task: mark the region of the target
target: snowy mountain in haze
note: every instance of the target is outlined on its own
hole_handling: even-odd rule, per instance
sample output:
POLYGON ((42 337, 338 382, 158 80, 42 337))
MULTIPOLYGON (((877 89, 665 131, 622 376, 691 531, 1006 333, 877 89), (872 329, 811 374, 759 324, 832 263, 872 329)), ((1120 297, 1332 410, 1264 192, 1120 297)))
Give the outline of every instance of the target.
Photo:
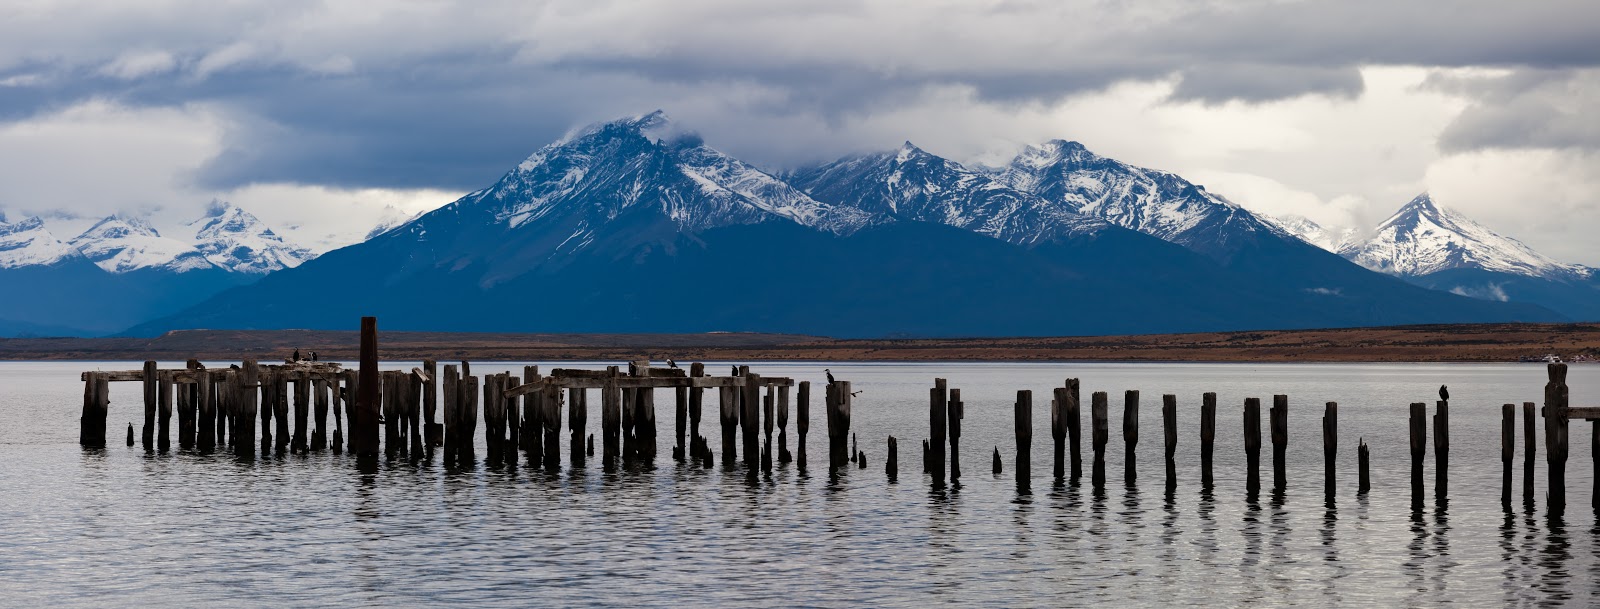
POLYGON ((1020 191, 1031 193, 1074 213, 1101 218, 1111 223, 1148 234, 1222 260, 1257 240, 1293 237, 1286 232, 1219 195, 1213 194, 1173 173, 1142 168, 1097 155, 1079 143, 1059 139, 1025 149, 996 174, 996 180, 1020 191))
POLYGON ((1354 228, 1327 227, 1301 215, 1287 215, 1278 217, 1266 216, 1260 217, 1275 224, 1283 230, 1311 244, 1328 251, 1337 253, 1359 239, 1360 231, 1354 228))
POLYGON ((145 269, 155 269, 179 273, 216 268, 195 247, 179 240, 163 236, 146 219, 119 215, 107 217, 70 241, 70 245, 87 258, 108 272, 123 273, 145 269))
POLYGON ((374 227, 365 234, 361 241, 367 241, 405 224, 419 217, 422 213, 407 214, 392 205, 387 205, 382 211, 374 227))
POLYGON ((44 225, 42 220, 36 216, 9 223, 0 216, 0 268, 11 268, 53 265, 66 259, 79 257, 77 250, 56 238, 44 225))
POLYGON ((1076 213, 1032 194, 1015 189, 989 176, 923 150, 907 141, 896 151, 854 156, 787 174, 787 179, 813 197, 841 208, 856 209, 876 224, 893 220, 931 222, 966 229, 1011 243, 1025 244, 1053 237, 1095 232, 1108 225, 1103 221, 1076 213))
POLYGON ((213 201, 203 217, 185 225, 194 230, 194 248, 213 265, 233 272, 259 275, 282 269, 295 267, 316 256, 310 250, 287 242, 250 213, 230 203, 213 201))
POLYGON ((1473 269, 1551 279, 1583 279, 1591 275, 1591 270, 1581 266, 1562 263, 1537 252, 1519 241, 1496 233, 1456 211, 1439 207, 1427 192, 1412 200, 1377 227, 1374 236, 1364 241, 1347 245, 1339 250, 1342 255, 1370 269, 1407 277, 1421 276, 1453 269, 1473 269))

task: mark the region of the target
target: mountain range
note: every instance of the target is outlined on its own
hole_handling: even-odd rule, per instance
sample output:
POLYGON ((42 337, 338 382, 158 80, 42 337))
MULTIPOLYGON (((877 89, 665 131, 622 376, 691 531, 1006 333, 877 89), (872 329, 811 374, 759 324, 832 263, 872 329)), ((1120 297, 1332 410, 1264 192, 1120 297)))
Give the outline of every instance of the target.
POLYGON ((377 315, 387 329, 478 331, 607 332, 775 331, 843 336, 968 336, 1132 333, 1566 319, 1539 305, 1474 298, 1426 287, 1362 267, 1172 173, 1140 168, 1093 154, 1080 144, 1058 140, 1025 150, 1003 168, 969 168, 906 143, 897 149, 779 173, 768 172, 717 150, 657 112, 586 127, 536 151, 493 184, 364 241, 269 275, 128 331, 143 336, 181 328, 346 328, 357 315, 377 315))
POLYGON ((101 219, 77 236, 62 242, 37 215, 9 223, 0 217, 0 288, 17 296, 0 306, 0 336, 105 334, 193 305, 227 288, 253 282, 268 273, 298 265, 313 257, 312 252, 284 241, 249 212, 228 203, 212 203, 202 217, 186 224, 180 236, 162 235, 147 218, 120 214, 101 219))

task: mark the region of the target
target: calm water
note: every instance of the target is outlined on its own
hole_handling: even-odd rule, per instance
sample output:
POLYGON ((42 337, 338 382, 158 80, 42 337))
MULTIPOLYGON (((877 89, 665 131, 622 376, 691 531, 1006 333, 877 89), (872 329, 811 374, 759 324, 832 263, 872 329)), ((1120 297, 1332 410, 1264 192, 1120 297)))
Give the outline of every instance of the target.
MULTIPOLYGON (((1600 528, 1590 507, 1592 472, 1587 424, 1573 424, 1567 514, 1554 518, 1544 510, 1544 448, 1539 446, 1538 507, 1520 504, 1522 429, 1518 433, 1515 509, 1508 514, 1500 507, 1499 404, 1541 399, 1545 368, 1533 365, 873 364, 759 364, 758 373, 818 381, 825 365, 859 390, 853 422, 871 466, 830 480, 825 471, 826 427, 819 398, 813 406, 809 477, 786 465, 752 481, 744 473, 677 465, 671 459, 672 399, 657 398, 661 454, 654 470, 603 474, 597 458, 578 471, 487 468, 460 471, 434 463, 392 463, 363 475, 350 458, 326 453, 242 462, 221 455, 151 455, 120 445, 126 422, 143 420, 137 384, 113 384, 108 451, 84 451, 76 445, 82 369, 134 369, 131 363, 0 363, 0 605, 125 606, 493 605, 1032 606, 1146 605, 1595 605, 1600 593, 1600 528), (1090 391, 1112 392, 1106 492, 1050 483, 1049 390, 1068 377, 1081 378, 1086 420, 1090 391), (1407 403, 1433 400, 1441 382, 1453 390, 1450 494, 1446 506, 1434 501, 1431 445, 1424 510, 1410 509, 1407 403), (1245 500, 1241 423, 1244 397, 1291 396, 1288 493, 1279 501, 1271 496, 1270 438, 1263 438, 1263 494, 1254 505, 1245 500), (967 401, 961 486, 936 492, 919 472, 919 440, 927 435, 927 391, 935 376, 948 378, 967 401), (1017 389, 1034 390, 1033 494, 1019 495, 1014 474, 1011 405, 1017 389), (1219 393, 1215 489, 1208 497, 1198 488, 1199 399, 1206 390, 1219 393), (1323 502, 1320 415, 1329 399, 1341 403, 1339 490, 1335 506, 1323 502), (1143 390, 1138 486, 1124 486, 1120 414, 1123 389, 1143 390), (1165 493, 1159 395, 1179 395, 1178 487, 1165 493), (1356 443, 1361 436, 1372 446, 1374 489, 1366 498, 1356 498, 1356 443), (902 438, 900 480, 890 484, 883 472, 886 435, 902 438), (990 454, 998 445, 1006 463, 1003 476, 990 474, 990 454)), ((1600 367, 1574 366, 1569 379, 1574 405, 1596 404, 1600 367)), ((721 458, 713 391, 702 430, 721 458)), ((478 374, 522 366, 474 363, 478 374)), ((590 430, 599 430, 597 398, 592 398, 590 430)))

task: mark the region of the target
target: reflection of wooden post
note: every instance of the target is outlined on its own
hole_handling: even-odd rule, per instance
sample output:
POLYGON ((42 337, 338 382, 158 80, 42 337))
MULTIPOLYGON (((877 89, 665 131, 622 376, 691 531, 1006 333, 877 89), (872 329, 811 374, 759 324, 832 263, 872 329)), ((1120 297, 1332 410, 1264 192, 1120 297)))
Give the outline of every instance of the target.
POLYGON ((352 422, 352 451, 361 457, 372 458, 378 455, 378 426, 380 407, 380 378, 378 365, 376 317, 363 317, 361 321, 360 338, 359 386, 356 416, 352 422))

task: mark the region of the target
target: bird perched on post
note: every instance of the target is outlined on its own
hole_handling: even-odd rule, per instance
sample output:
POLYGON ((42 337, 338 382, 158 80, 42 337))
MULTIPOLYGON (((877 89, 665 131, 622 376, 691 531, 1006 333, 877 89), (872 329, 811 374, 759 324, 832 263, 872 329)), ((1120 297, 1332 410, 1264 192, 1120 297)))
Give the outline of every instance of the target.
POLYGON ((835 378, 832 374, 830 369, 825 368, 825 372, 827 379, 828 383, 831 384, 835 382, 835 378))
POLYGON ((678 368, 678 366, 673 359, 669 358, 666 361, 669 367, 674 369, 678 368))
POLYGON ((731 375, 734 376, 739 376, 739 370, 737 365, 733 365, 735 366, 731 366, 731 375))
POLYGON ((1448 389, 1446 385, 1441 385, 1439 392, 1440 399, 1445 401, 1449 401, 1449 394, 1448 389))
POLYGON ((294 362, 299 362, 301 358, 299 349, 295 349, 293 353, 292 360, 294 362))

